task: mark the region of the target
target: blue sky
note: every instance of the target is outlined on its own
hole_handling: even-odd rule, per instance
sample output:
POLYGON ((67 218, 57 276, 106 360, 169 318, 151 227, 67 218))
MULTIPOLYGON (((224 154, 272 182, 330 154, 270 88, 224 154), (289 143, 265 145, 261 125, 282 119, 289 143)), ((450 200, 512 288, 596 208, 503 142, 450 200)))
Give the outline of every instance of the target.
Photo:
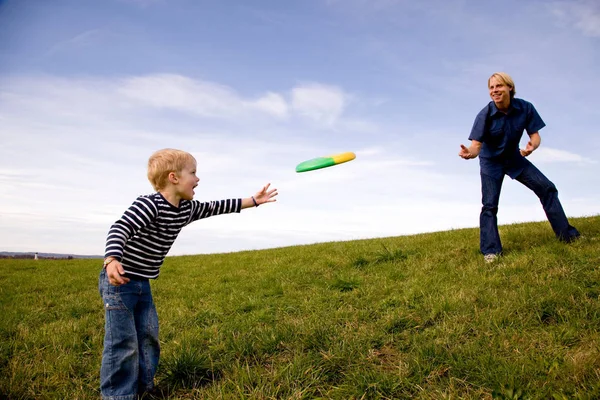
MULTIPOLYGON (((251 196, 268 181, 281 192, 276 204, 196 222, 183 230, 170 255, 193 254, 258 249, 319 242, 393 236, 478 226, 480 196, 478 160, 464 161, 457 156, 460 143, 466 144, 475 115, 488 103, 487 78, 495 71, 506 71, 515 79, 517 96, 533 102, 547 126, 541 130, 542 146, 529 157, 555 184, 568 217, 598 215, 600 208, 599 170, 600 136, 597 128, 600 54, 600 3, 594 0, 545 1, 387 0, 206 1, 200 0, 0 0, 0 193, 0 250, 103 254, 106 231, 138 195, 152 192, 144 171, 150 153, 166 146, 187 150, 197 158, 200 181, 196 200, 251 196), (356 152, 356 161, 300 175, 294 167, 306 159, 348 151, 356 152)), ((502 224, 546 219, 535 195, 507 177, 501 199, 498 221, 502 224)))

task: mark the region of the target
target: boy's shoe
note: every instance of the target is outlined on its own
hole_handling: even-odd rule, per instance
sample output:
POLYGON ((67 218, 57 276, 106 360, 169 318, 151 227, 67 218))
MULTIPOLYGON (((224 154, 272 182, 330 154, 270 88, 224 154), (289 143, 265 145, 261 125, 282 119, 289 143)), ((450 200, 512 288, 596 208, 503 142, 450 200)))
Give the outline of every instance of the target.
POLYGON ((487 263, 492 263, 496 261, 499 257, 499 255, 497 254, 492 253, 488 254, 485 254, 484 257, 484 261, 487 263))
POLYGON ((154 400, 165 399, 169 396, 161 390, 155 386, 153 388, 149 390, 145 390, 139 393, 138 394, 138 400, 154 400))

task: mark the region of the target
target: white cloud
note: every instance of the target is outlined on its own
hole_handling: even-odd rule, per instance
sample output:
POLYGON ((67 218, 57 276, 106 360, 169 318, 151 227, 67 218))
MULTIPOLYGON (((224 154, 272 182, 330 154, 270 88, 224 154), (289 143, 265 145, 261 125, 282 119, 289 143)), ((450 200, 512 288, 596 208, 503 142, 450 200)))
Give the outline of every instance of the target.
POLYGON ((175 74, 153 74, 110 80, 105 80, 92 77, 81 77, 68 79, 51 76, 16 76, 0 87, 0 104, 11 109, 0 110, 0 118, 19 115, 21 124, 27 121, 26 115, 34 113, 40 117, 27 122, 34 125, 48 117, 46 121, 61 124, 80 124, 115 127, 123 124, 128 125, 134 114, 145 115, 147 122, 160 117, 152 109, 164 112, 180 112, 192 117, 209 118, 239 124, 259 118, 281 120, 294 116, 299 118, 296 122, 310 122, 313 126, 344 131, 371 133, 380 131, 374 122, 359 118, 348 118, 343 115, 352 97, 338 87, 317 83, 299 85, 290 89, 290 104, 281 93, 269 91, 256 97, 244 97, 229 86, 175 74))
MULTIPOLYGON (((283 118, 288 116, 290 108, 282 95, 274 92, 268 92, 257 99, 245 99, 229 87, 210 82, 195 80, 184 76, 168 74, 159 74, 126 79, 120 88, 119 92, 141 104, 152 107, 176 110, 206 117, 221 118, 229 119, 239 117, 243 115, 247 117, 248 112, 257 111, 274 117, 283 118)), ((329 126, 336 122, 341 115, 348 100, 348 96, 339 88, 332 86, 315 83, 294 87, 291 91, 291 109, 296 113, 313 121, 329 126)))
POLYGON ((209 82, 198 81, 184 76, 168 74, 162 74, 130 78, 125 80, 119 92, 140 103, 152 107, 177 110, 208 117, 234 117, 242 111, 244 101, 231 89, 225 86, 209 82))
POLYGON ((595 0, 572 0, 568 1, 562 1, 552 2, 549 6, 552 13, 558 18, 560 22, 568 24, 573 26, 588 36, 596 37, 600 37, 600 3, 595 0))
POLYGON ((331 126, 340 118, 348 101, 349 97, 338 87, 316 83, 311 83, 298 86, 292 89, 292 107, 295 112, 316 122, 323 123, 331 126))
POLYGON ((255 108, 277 117, 287 117, 288 113, 288 106, 284 98, 279 94, 270 92, 265 95, 257 100, 251 102, 247 102, 247 105, 251 108, 255 108))
POLYGON ((584 157, 580 155, 562 150, 544 147, 540 147, 530 156, 533 161, 545 163, 564 163, 587 164, 596 164, 597 161, 584 157))

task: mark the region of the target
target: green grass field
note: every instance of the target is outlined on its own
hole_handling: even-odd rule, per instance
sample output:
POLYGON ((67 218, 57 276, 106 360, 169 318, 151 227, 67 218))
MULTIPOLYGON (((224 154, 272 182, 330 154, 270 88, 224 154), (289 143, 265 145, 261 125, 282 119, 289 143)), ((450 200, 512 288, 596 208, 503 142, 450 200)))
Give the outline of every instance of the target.
MULTIPOLYGON (((171 399, 578 399, 600 399, 600 216, 571 219, 585 237, 569 246, 556 241, 547 222, 507 225, 500 228, 506 255, 497 263, 487 265, 478 252, 478 229, 466 229, 410 236, 321 244, 227 254, 167 257, 159 279, 152 283, 159 315, 162 355, 157 376, 158 398, 171 399)), ((99 399, 99 376, 105 312, 96 286, 101 260, 0 260, 0 399, 99 399)))

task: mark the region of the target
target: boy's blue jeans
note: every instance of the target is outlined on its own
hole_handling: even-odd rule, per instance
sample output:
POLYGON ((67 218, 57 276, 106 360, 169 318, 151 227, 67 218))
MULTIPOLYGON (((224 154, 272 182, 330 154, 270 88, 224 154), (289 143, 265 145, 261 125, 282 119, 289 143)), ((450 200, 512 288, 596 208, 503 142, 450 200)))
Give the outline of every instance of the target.
POLYGON ((153 388, 153 381, 158 363, 160 351, 158 336, 158 318, 152 295, 149 281, 139 281, 131 279, 129 283, 119 286, 110 285, 105 268, 100 272, 99 283, 99 290, 103 301, 105 312, 105 332, 100 381, 101 396, 105 400, 134 400, 138 395, 153 388))
MULTIPOLYGON (((529 161, 525 159, 526 165, 523 170, 515 179, 534 192, 539 198, 548 219, 557 238, 562 241, 569 242, 575 239, 580 235, 576 228, 570 225, 558 197, 558 192, 554 184, 549 180, 529 161)), ((497 216, 500 193, 504 177, 497 178, 481 173, 482 189, 482 208, 480 216, 480 249, 483 254, 499 254, 503 251, 498 231, 497 216)))

